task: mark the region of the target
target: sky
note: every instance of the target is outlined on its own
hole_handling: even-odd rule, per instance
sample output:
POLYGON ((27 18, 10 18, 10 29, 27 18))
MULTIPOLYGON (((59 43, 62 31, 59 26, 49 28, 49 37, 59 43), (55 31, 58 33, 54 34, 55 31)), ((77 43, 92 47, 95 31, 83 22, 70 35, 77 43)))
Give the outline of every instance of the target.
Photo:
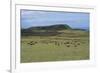
POLYGON ((20 17, 21 15, 20 21, 21 19, 21 28, 26 28, 40 26, 46 26, 58 24, 66 24, 73 28, 86 29, 90 28, 89 27, 89 20, 90 14, 89 13, 77 12, 64 12, 56 11, 58 12, 50 11, 42 11, 36 10, 38 11, 34 10, 23 10, 22 8, 21 13, 20 17))

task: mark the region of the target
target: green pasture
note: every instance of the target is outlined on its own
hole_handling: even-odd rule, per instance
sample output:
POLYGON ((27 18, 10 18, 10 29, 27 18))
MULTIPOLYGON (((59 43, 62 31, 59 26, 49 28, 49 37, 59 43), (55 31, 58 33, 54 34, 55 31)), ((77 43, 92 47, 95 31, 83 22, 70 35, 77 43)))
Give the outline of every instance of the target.
POLYGON ((54 61, 65 61, 80 60, 88 60, 89 58, 89 32, 78 30, 65 30, 61 31, 58 31, 63 33, 55 36, 21 36, 21 57, 20 55, 21 59, 21 63, 37 62, 41 62, 54 61))

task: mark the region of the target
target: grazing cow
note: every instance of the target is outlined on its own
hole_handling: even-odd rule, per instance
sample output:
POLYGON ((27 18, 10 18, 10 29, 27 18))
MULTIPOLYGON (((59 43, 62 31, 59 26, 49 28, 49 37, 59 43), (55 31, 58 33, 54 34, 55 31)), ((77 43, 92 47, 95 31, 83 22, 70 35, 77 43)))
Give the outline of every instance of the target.
POLYGON ((73 41, 76 43, 77 41, 78 40, 73 41))
POLYGON ((70 45, 65 45, 68 47, 70 47, 70 45))
POLYGON ((64 42, 64 44, 70 44, 70 42, 64 42))
POLYGON ((33 45, 31 42, 30 45, 33 45))
POLYGON ((80 43, 77 43, 77 45, 80 45, 80 43))
POLYGON ((38 42, 34 41, 30 41, 29 43, 26 43, 30 45, 34 45, 38 42))

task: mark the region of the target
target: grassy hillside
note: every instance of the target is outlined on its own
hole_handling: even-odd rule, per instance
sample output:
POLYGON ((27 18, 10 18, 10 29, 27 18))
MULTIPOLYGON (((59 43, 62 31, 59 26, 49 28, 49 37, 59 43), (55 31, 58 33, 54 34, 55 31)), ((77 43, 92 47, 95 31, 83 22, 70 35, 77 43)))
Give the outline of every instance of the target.
POLYGON ((71 27, 65 24, 57 24, 55 25, 45 26, 43 26, 39 27, 41 26, 36 27, 32 27, 25 29, 21 29, 21 32, 22 36, 32 36, 30 35, 38 36, 36 35, 41 36, 52 36, 57 35, 62 33, 58 32, 58 31, 62 30, 71 29, 71 27))
POLYGON ((61 61, 78 60, 88 60, 89 58, 89 32, 88 32, 84 30, 74 30, 70 27, 68 25, 64 26, 66 25, 54 25, 52 26, 37 27, 33 27, 26 29, 22 29, 21 34, 22 32, 21 41, 21 63, 36 62, 54 61, 61 61))

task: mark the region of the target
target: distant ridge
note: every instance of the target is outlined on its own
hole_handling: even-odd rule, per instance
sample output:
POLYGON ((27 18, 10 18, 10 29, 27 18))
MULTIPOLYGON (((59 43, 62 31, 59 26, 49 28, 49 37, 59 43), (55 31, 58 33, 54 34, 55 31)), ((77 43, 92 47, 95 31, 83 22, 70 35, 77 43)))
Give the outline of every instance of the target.
POLYGON ((89 29, 82 29, 76 28, 72 30, 78 30, 85 31, 89 31, 89 29))
POLYGON ((36 35, 42 36, 43 34, 43 36, 47 35, 51 36, 49 35, 56 35, 61 33, 57 31, 61 30, 72 29, 71 27, 66 24, 56 24, 54 25, 46 26, 42 26, 32 27, 24 29, 21 29, 21 35, 26 35, 24 36, 32 35, 36 36, 34 35, 38 36, 36 35))
POLYGON ((43 26, 31 27, 27 29, 36 30, 62 30, 67 29, 71 29, 71 27, 66 24, 57 24, 53 25, 47 26, 43 26))

